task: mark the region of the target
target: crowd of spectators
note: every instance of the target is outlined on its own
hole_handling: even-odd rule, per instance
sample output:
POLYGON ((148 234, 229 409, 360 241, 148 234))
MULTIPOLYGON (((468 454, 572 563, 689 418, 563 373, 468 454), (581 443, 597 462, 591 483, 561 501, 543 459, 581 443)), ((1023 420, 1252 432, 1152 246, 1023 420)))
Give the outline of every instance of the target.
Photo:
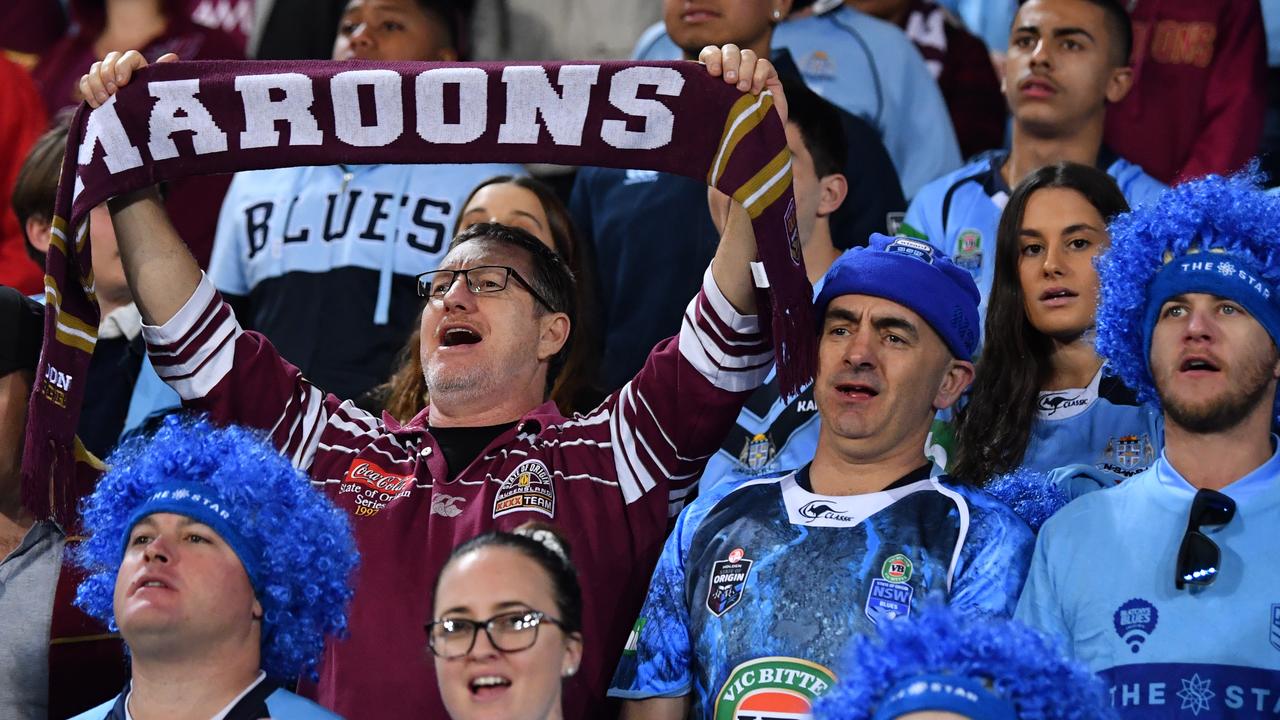
MULTIPOLYGON (((7 718, 630 718, 897 718, 932 712, 972 718, 1263 717, 1280 691, 1280 566, 1273 565, 1280 480, 1280 190, 1280 72, 1280 3, 1269 0, 7 0, 0 9, 0 568, 0 716, 7 718), (751 210, 697 178, 642 168, 505 163, 301 165, 181 178, 92 207, 83 239, 55 211, 60 182, 74 181, 76 128, 151 65, 205 60, 337 62, 372 68, 412 63, 701 60, 710 76, 774 104, 786 136, 793 257, 804 262, 817 327, 815 378, 788 395, 761 300, 771 284, 756 253, 751 210), (93 351, 84 377, 46 378, 40 345, 67 328, 41 319, 63 296, 45 265, 86 241, 92 260, 78 277, 99 309, 98 326, 78 329, 93 351), (30 446, 29 410, 72 381, 84 387, 70 469, 20 469, 30 446), (75 480, 36 494, 75 498, 84 515, 55 521, 31 497, 43 473, 75 480)), ((743 131, 719 118, 684 118, 730 140, 743 131)))

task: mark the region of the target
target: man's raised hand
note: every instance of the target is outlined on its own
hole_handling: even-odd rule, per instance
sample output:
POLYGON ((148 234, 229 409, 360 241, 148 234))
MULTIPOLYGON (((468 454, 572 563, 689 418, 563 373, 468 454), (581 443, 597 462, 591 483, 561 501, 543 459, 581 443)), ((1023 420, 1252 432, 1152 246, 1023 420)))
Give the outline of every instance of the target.
MULTIPOLYGON (((106 102, 108 98, 129 82, 135 71, 148 65, 146 59, 137 50, 130 50, 122 53, 114 51, 109 53, 100 61, 93 63, 89 70, 79 81, 79 90, 91 108, 96 108, 106 102)), ((180 59, 173 53, 168 53, 158 58, 156 62, 172 62, 180 59)))
POLYGON ((737 45, 729 43, 721 47, 705 46, 699 55, 699 61, 706 65, 708 73, 714 77, 722 77, 727 84, 735 85, 740 92, 758 95, 767 88, 774 97, 774 106, 784 124, 787 120, 787 103, 782 87, 781 81, 772 63, 767 58, 759 58, 751 49, 740 49, 737 45))

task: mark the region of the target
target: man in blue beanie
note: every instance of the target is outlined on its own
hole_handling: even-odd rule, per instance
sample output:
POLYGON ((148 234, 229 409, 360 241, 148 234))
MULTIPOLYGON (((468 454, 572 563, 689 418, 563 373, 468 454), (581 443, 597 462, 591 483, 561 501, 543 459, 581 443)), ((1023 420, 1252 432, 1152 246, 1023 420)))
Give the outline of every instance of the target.
POLYGON ((339 717, 281 687, 314 670, 327 637, 344 635, 357 555, 348 520, 258 433, 241 427, 216 428, 207 420, 185 420, 171 415, 153 437, 126 441, 108 460, 109 469, 82 508, 87 539, 77 550, 77 560, 88 576, 79 589, 75 604, 122 635, 132 658, 132 680, 117 698, 74 718, 78 720, 142 720, 146 718, 322 720, 339 717))
POLYGON ((1164 414, 1164 451, 1154 465, 1113 489, 1080 498, 1050 518, 1041 530, 1029 578, 1017 611, 1019 619, 1064 638, 1070 650, 1108 683, 1112 705, 1125 717, 1271 717, 1280 685, 1280 577, 1274 562, 1280 547, 1280 460, 1275 435, 1280 349, 1280 197, 1266 195, 1248 173, 1230 178, 1211 176, 1174 187, 1156 204, 1119 217, 1111 227, 1112 248, 1099 262, 1098 350, 1141 399, 1158 403, 1164 414))
POLYGON ((837 679, 833 668, 851 637, 870 633, 885 620, 911 615, 930 593, 942 594, 959 613, 1011 615, 1032 553, 1032 533, 1011 510, 976 488, 957 486, 924 456, 925 443, 935 412, 953 404, 973 379, 972 356, 979 338, 978 291, 970 275, 924 241, 873 235, 868 247, 852 249, 836 260, 826 275, 814 309, 819 320, 819 360, 813 395, 822 419, 813 461, 799 470, 714 488, 682 512, 660 558, 647 598, 614 679, 610 694, 627 700, 624 718, 695 718, 763 716, 801 717, 837 679))

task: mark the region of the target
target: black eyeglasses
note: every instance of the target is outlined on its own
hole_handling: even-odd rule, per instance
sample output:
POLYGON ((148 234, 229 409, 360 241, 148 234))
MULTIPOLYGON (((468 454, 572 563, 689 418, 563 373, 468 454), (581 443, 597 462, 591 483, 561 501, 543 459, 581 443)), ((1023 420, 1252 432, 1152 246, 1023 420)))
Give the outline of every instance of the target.
POLYGON ((1187 529, 1182 540, 1178 554, 1175 583, 1177 589, 1183 589, 1186 585, 1207 586, 1215 580, 1219 572, 1221 556, 1220 547, 1200 529, 1205 526, 1216 527, 1224 526, 1232 520, 1236 511, 1236 502, 1225 494, 1209 489, 1200 489, 1195 495, 1190 511, 1187 529))
POLYGON ((507 287, 509 279, 513 278, 522 286, 538 301, 551 312, 556 312, 549 302, 541 295, 513 268, 506 266, 479 266, 463 270, 436 270, 420 274, 417 278, 417 289, 419 296, 435 299, 443 298, 453 286, 460 274, 470 291, 476 294, 493 293, 501 291, 507 287))
POLYGON ((447 618, 428 623, 424 626, 428 637, 429 646, 435 655, 444 659, 460 658, 470 653, 474 646, 479 631, 483 629, 494 648, 505 653, 518 652, 532 647, 537 642, 537 629, 544 621, 564 629, 561 622, 538 611, 518 611, 500 614, 483 621, 458 618, 447 618))

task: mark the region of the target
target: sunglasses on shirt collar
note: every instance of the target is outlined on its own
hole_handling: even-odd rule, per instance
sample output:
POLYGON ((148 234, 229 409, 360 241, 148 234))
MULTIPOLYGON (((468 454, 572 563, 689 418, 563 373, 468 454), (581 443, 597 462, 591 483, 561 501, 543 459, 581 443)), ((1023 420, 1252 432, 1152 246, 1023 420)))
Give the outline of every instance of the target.
POLYGON ((1201 489, 1195 494, 1189 515, 1188 524, 1179 549, 1175 579, 1175 587, 1180 590, 1189 585, 1205 587, 1213 583, 1219 573, 1221 557, 1221 550, 1201 529, 1207 527, 1221 527, 1230 523, 1236 512, 1236 502, 1228 496, 1212 489, 1201 489))

